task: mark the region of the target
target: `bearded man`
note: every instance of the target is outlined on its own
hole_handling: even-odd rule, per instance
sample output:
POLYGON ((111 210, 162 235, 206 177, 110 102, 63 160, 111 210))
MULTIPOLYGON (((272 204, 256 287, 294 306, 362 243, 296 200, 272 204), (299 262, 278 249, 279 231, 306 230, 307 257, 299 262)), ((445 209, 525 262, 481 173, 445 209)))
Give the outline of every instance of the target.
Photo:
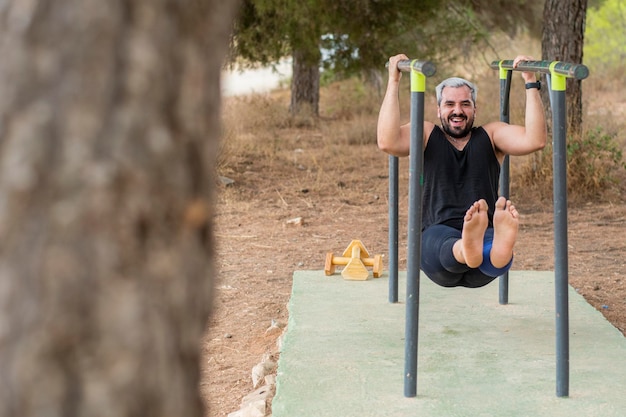
MULTIPOLYGON (((445 287, 460 286, 474 288, 486 285, 507 271, 512 266, 514 246, 519 226, 519 213, 509 199, 498 195, 498 185, 501 165, 506 155, 526 155, 544 148, 548 136, 543 107, 539 92, 541 86, 533 72, 522 72, 526 92, 525 121, 523 126, 494 121, 475 128, 477 87, 463 78, 448 78, 436 87, 438 111, 441 127, 425 120, 423 141, 424 147, 422 250, 420 267, 433 282, 445 287)), ((377 129, 377 142, 380 149, 395 156, 408 156, 410 148, 410 123, 401 124, 398 91, 402 74, 398 68, 398 61, 409 59, 405 54, 390 57, 388 84, 379 115, 377 129)), ((514 59, 514 68, 521 61, 532 61, 532 57, 520 56, 514 59)))

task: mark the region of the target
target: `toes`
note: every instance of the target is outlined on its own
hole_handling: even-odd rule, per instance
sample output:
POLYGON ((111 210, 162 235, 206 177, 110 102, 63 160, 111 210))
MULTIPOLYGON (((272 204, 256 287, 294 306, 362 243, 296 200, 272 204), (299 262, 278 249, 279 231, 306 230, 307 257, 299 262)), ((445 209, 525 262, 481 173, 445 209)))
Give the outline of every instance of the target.
POLYGON ((468 220, 472 218, 473 214, 479 211, 479 206, 477 201, 470 206, 466 212, 466 217, 468 220))
POLYGON ((496 206, 495 204, 497 210, 504 210, 506 206, 510 205, 511 204, 510 200, 508 200, 501 196, 501 198, 500 196, 496 202, 496 206))

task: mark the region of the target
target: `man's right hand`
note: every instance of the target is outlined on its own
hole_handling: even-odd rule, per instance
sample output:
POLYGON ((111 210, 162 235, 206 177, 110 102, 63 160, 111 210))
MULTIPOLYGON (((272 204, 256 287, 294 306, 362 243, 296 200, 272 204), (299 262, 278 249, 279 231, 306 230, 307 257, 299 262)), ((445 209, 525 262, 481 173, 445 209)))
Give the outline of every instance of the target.
POLYGON ((389 81, 393 81, 398 82, 402 76, 402 72, 398 70, 398 62, 402 60, 408 60, 409 58, 404 54, 399 54, 389 58, 388 73, 389 71, 389 81))

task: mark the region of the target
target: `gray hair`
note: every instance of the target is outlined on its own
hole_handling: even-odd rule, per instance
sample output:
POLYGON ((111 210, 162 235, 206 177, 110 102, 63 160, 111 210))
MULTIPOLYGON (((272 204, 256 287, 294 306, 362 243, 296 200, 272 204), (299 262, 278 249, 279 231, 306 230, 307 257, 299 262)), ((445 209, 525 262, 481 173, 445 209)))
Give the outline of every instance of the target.
POLYGON ((474 106, 476 105, 477 87, 472 83, 462 78, 454 77, 446 79, 436 86, 436 95, 438 107, 441 104, 442 92, 445 87, 457 88, 461 87, 466 86, 470 89, 471 96, 474 106))

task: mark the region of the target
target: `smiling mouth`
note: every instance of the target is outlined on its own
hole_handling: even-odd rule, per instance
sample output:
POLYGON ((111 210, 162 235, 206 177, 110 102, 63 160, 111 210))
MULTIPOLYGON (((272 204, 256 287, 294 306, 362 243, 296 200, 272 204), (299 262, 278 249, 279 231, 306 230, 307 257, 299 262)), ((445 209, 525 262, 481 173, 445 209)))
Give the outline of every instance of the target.
POLYGON ((462 124, 466 122, 467 118, 465 117, 453 116, 455 117, 451 117, 448 119, 450 123, 454 125, 458 125, 462 124))

